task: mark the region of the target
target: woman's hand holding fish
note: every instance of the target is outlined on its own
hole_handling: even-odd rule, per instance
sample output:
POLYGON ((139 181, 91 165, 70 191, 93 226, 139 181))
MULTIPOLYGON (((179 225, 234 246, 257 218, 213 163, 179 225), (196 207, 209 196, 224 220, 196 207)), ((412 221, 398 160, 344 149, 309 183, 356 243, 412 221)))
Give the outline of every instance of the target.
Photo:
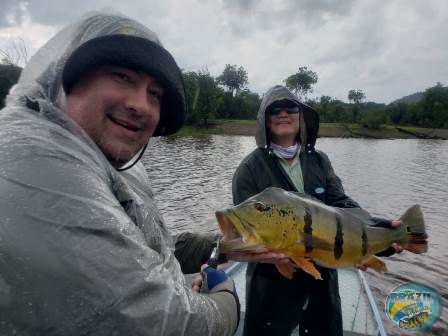
POLYGON ((281 253, 273 252, 250 253, 246 253, 231 252, 226 254, 228 259, 236 261, 249 262, 270 263, 274 264, 279 263, 289 263, 290 261, 288 257, 281 253))
MULTIPOLYGON (((399 227, 403 223, 399 220, 388 220, 375 217, 371 219, 375 222, 375 226, 395 229, 399 227)), ((390 247, 387 249, 383 251, 376 254, 376 256, 387 257, 388 257, 396 253, 400 253, 403 251, 403 247, 397 243, 392 243, 390 247)), ((363 264, 356 265, 357 268, 362 270, 365 271, 367 270, 368 266, 364 264, 363 264)))
MULTIPOLYGON (((403 223, 399 220, 388 220, 374 217, 373 220, 375 222, 375 226, 394 229, 399 227, 403 223)), ((390 247, 387 249, 383 251, 376 254, 377 256, 384 257, 382 256, 388 257, 396 253, 401 253, 403 250, 402 246, 397 243, 392 243, 390 247)))

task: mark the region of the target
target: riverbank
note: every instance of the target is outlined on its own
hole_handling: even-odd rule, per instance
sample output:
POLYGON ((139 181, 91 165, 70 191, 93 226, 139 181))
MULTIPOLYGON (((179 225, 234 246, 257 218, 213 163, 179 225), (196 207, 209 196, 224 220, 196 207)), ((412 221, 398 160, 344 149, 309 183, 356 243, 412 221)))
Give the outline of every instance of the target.
MULTIPOLYGON (((435 129, 412 127, 398 127, 390 125, 384 126, 380 129, 376 130, 366 128, 356 124, 348 124, 350 125, 331 123, 321 123, 319 131, 319 137, 361 138, 384 139, 413 139, 417 138, 436 139, 448 140, 448 129, 435 129)), ((238 135, 246 135, 251 136, 255 135, 255 121, 247 120, 221 120, 214 121, 207 127, 195 127, 187 126, 182 128, 177 134, 183 136, 190 135, 213 134, 238 135)))

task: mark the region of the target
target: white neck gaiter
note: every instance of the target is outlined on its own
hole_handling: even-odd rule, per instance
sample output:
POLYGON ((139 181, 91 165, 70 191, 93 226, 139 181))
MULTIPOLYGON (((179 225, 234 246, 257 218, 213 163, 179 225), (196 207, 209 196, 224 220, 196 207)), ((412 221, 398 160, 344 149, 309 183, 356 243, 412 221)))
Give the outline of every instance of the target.
POLYGON ((286 148, 271 142, 270 145, 270 149, 279 157, 285 159, 292 159, 297 153, 300 148, 300 146, 297 142, 293 145, 286 147, 286 148))

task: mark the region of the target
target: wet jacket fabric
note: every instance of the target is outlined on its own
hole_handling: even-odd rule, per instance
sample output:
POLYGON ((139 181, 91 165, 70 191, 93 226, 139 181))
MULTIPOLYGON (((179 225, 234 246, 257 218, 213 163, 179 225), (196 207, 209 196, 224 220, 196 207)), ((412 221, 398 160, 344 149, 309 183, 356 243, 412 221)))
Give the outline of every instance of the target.
MULTIPOLYGON (((18 84, 13 89, 7 99, 7 105, 0 114, 0 335, 230 335, 235 327, 235 301, 229 293, 199 294, 190 290, 174 254, 174 242, 157 208, 145 169, 140 162, 125 172, 115 170, 97 146, 59 107, 58 101, 64 93, 61 89, 61 73, 66 57, 91 35, 101 34, 108 30, 86 29, 82 21, 64 30, 49 41, 24 70, 18 84)), ((133 26, 134 22, 124 19, 117 24, 133 26)), ((186 259, 201 258, 190 254, 186 259)))
MULTIPOLYGON (((317 280, 300 269, 296 271, 292 280, 285 279, 272 264, 249 263, 247 277, 245 335, 267 334, 288 335, 300 321, 301 334, 307 330, 307 335, 342 335, 342 319, 338 286, 337 271, 318 266, 324 280, 317 280)), ((256 138, 257 148, 242 161, 234 174, 232 191, 234 204, 238 204, 269 187, 278 187, 290 191, 296 191, 294 185, 280 164, 279 159, 269 148, 269 136, 265 126, 266 108, 276 100, 291 99, 301 106, 299 141, 301 145, 299 156, 302 170, 305 192, 331 206, 342 207, 358 207, 357 203, 348 197, 345 193, 340 180, 335 173, 326 154, 314 148, 318 131, 318 115, 313 109, 299 102, 295 96, 283 86, 276 86, 265 94, 258 112, 256 138)))

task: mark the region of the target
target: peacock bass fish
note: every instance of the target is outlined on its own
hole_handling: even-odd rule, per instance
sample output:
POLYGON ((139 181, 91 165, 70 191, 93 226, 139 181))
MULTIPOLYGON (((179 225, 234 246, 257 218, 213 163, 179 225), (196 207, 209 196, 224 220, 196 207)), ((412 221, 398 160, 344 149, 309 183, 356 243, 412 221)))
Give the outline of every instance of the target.
POLYGON ((414 253, 422 253, 427 251, 427 238, 422 211, 419 205, 412 206, 401 216, 402 225, 394 229, 371 226, 370 217, 365 211, 359 208, 337 208, 328 206, 317 200, 306 195, 286 191, 280 188, 270 187, 238 205, 223 211, 217 211, 216 215, 220 229, 223 235, 220 242, 220 252, 225 254, 231 252, 249 253, 270 252, 282 253, 291 260, 294 267, 288 263, 277 263, 276 267, 281 274, 291 279, 295 268, 299 268, 321 280, 320 273, 313 263, 330 268, 365 265, 379 272, 386 272, 386 264, 374 255, 385 250, 394 242, 401 244, 403 248, 414 253))
POLYGON ((421 327, 431 316, 431 314, 427 312, 422 312, 409 318, 402 318, 399 322, 399 327, 403 329, 411 329, 415 327, 421 327))

